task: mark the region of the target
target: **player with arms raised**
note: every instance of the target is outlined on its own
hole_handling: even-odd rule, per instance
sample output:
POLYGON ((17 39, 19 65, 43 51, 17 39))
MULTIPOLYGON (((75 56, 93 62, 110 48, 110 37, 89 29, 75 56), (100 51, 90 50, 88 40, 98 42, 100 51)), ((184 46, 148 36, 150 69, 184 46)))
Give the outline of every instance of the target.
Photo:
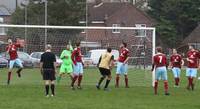
POLYGON ((166 55, 162 53, 162 48, 160 47, 155 48, 157 49, 157 53, 154 57, 153 55, 153 59, 152 70, 153 72, 155 67, 155 77, 154 88, 154 92, 155 96, 157 94, 158 86, 158 82, 161 78, 164 82, 165 95, 169 95, 168 90, 168 84, 167 71, 167 67, 166 69, 167 64, 167 60, 166 55))
POLYGON ((120 54, 117 65, 116 78, 116 82, 115 87, 117 88, 119 87, 119 83, 120 75, 124 75, 125 79, 125 84, 126 86, 124 87, 129 88, 128 83, 128 79, 127 72, 128 74, 127 70, 128 72, 128 66, 127 62, 128 64, 129 54, 129 50, 125 47, 127 47, 127 43, 123 42, 120 46, 120 54))
POLYGON ((73 66, 74 70, 73 68, 74 72, 73 71, 74 75, 71 85, 71 87, 74 91, 75 87, 74 89, 74 84, 78 78, 78 87, 76 88, 81 89, 82 89, 81 84, 81 83, 83 76, 83 65, 84 67, 82 59, 83 55, 82 55, 80 46, 80 42, 77 42, 76 45, 76 47, 72 53, 72 57, 71 55, 73 63, 74 67, 73 66))
POLYGON ((57 78, 57 82, 59 83, 61 79, 61 78, 66 72, 70 77, 72 81, 73 79, 73 73, 72 75, 73 69, 73 65, 71 57, 73 49, 71 45, 69 44, 68 44, 66 49, 62 51, 60 58, 61 58, 63 62, 60 68, 60 70, 59 74, 57 78))
POLYGON ((196 50, 195 50, 193 46, 190 45, 189 47, 189 51, 187 53, 187 62, 188 62, 186 71, 186 75, 188 78, 188 84, 187 89, 190 90, 190 89, 194 90, 194 85, 193 81, 197 76, 197 71, 199 63, 200 53, 196 50))
POLYGON ((181 55, 177 53, 177 50, 175 49, 173 49, 172 53, 173 51, 173 53, 171 57, 170 58, 170 67, 172 68, 173 76, 174 74, 175 85, 173 86, 178 87, 179 86, 180 78, 181 70, 181 66, 185 65, 184 64, 184 62, 181 55))
POLYGON ((9 55, 10 56, 9 65, 8 77, 7 82, 8 86, 10 83, 11 78, 12 70, 15 63, 18 67, 19 65, 19 68, 16 73, 18 74, 18 77, 21 77, 21 73, 19 72, 21 72, 23 68, 22 61, 18 58, 17 49, 24 46, 22 45, 24 44, 14 43, 13 43, 12 39, 8 39, 8 41, 9 45, 6 47, 6 51, 9 55))

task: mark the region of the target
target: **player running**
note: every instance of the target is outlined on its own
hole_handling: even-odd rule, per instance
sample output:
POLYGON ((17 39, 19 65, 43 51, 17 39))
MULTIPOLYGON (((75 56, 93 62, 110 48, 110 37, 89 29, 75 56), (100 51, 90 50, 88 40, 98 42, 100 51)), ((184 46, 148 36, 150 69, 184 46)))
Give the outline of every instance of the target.
POLYGON ((96 84, 97 89, 100 89, 100 86, 104 79, 107 77, 107 79, 104 89, 105 91, 109 91, 108 86, 110 82, 111 78, 111 70, 114 65, 114 57, 111 53, 112 49, 111 48, 107 48, 107 52, 101 55, 101 56, 99 60, 98 67, 100 72, 102 76, 99 81, 97 85, 96 84))
POLYGON ((19 68, 16 73, 18 74, 18 77, 21 77, 21 72, 23 68, 22 61, 18 58, 17 49, 21 47, 23 47, 23 45, 18 43, 13 43, 12 39, 8 39, 8 41, 9 45, 6 47, 6 51, 9 55, 10 56, 9 65, 8 77, 7 82, 8 86, 10 84, 11 76, 13 67, 15 66, 13 65, 17 65, 19 68))
POLYGON ((128 88, 129 88, 128 83, 128 75, 127 77, 128 71, 127 73, 128 69, 128 65, 129 55, 129 50, 125 47, 127 47, 127 43, 123 42, 120 46, 120 55, 118 59, 117 67, 116 76, 116 82, 115 87, 117 88, 119 87, 119 83, 120 75, 124 75, 125 79, 125 87, 128 88))
POLYGON ((175 83, 174 87, 179 87, 180 78, 181 70, 181 66, 185 65, 184 64, 184 62, 181 55, 177 53, 177 50, 175 49, 173 49, 173 53, 171 57, 170 58, 170 66, 172 69, 172 70, 174 77, 175 83))
POLYGON ((195 50, 193 46, 190 45, 189 47, 189 51, 187 53, 187 62, 188 62, 186 70, 186 75, 188 79, 188 84, 187 89, 190 90, 190 89, 194 90, 194 85, 193 81, 197 76, 197 71, 199 63, 200 53, 196 50, 195 50))
POLYGON ((81 84, 81 83, 83 76, 83 69, 84 63, 83 65, 82 59, 83 55, 82 55, 80 46, 80 42, 77 42, 76 45, 76 47, 72 53, 72 57, 71 55, 73 63, 74 67, 73 65, 74 70, 73 73, 74 75, 73 80, 71 84, 71 87, 74 91, 75 87, 74 89, 74 84, 78 78, 78 87, 76 88, 81 89, 82 89, 81 84))
POLYGON ((46 47, 46 49, 45 54, 44 52, 41 56, 40 65, 41 73, 43 77, 44 82, 45 80, 45 85, 46 97, 49 97, 49 86, 50 86, 52 94, 51 96, 53 96, 51 97, 55 96, 55 82, 54 82, 56 78, 55 79, 56 69, 56 58, 55 53, 54 55, 51 51, 52 46, 48 44, 46 47))
POLYGON ((62 76, 67 73, 69 75, 72 81, 73 79, 73 73, 72 75, 73 69, 73 65, 71 57, 73 49, 71 45, 69 44, 68 43, 66 50, 63 50, 60 57, 61 58, 63 62, 60 68, 60 70, 59 74, 57 78, 57 83, 61 82, 60 81, 62 76))
POLYGON ((154 67, 155 69, 155 76, 154 89, 154 93, 156 96, 158 87, 158 82, 161 78, 164 82, 165 95, 169 95, 168 90, 168 83, 167 70, 166 65, 167 67, 167 60, 166 55, 162 53, 162 49, 161 47, 157 47, 157 54, 154 56, 153 57, 152 72, 154 71, 154 67))

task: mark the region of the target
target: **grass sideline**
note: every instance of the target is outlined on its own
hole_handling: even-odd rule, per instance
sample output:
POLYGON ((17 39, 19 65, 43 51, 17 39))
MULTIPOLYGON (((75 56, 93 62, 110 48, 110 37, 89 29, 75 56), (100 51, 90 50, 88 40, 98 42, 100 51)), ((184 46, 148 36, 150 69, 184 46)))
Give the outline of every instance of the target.
POLYGON ((44 95, 44 88, 42 79, 40 74, 39 69, 25 69, 22 73, 22 78, 17 78, 17 74, 13 73, 11 84, 10 86, 6 86, 7 69, 0 69, 0 109, 190 109, 199 109, 200 107, 199 101, 200 95, 200 90, 199 81, 196 81, 196 86, 195 91, 186 91, 187 80, 185 76, 185 71, 182 72, 181 77, 181 88, 174 88, 173 83, 172 74, 170 70, 168 73, 169 77, 170 89, 170 96, 165 96, 163 89, 163 83, 160 82, 159 86, 159 95, 153 95, 153 89, 151 86, 151 75, 150 71, 147 71, 135 69, 129 69, 129 80, 130 88, 128 89, 124 88, 124 80, 125 79, 121 78, 120 88, 114 88, 114 71, 112 75, 113 77, 110 86, 111 90, 110 92, 106 92, 102 90, 96 90, 95 85, 98 80, 100 75, 97 69, 85 69, 84 72, 83 86, 83 90, 78 90, 72 91, 69 86, 70 82, 68 77, 65 77, 62 79, 60 84, 56 85, 56 97, 51 98, 46 98, 44 95))

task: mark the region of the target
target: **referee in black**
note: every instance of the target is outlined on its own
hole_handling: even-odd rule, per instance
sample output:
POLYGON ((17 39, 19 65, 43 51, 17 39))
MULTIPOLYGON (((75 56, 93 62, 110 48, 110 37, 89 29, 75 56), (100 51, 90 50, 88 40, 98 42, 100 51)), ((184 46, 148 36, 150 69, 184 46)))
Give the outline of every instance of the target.
POLYGON ((106 91, 109 91, 108 86, 110 82, 111 78, 111 70, 114 65, 114 57, 111 53, 112 49, 111 48, 107 48, 107 49, 106 53, 103 53, 100 58, 99 60, 98 67, 100 72, 102 76, 99 80, 98 84, 96 86, 97 89, 100 89, 100 86, 104 79, 107 77, 106 83, 104 87, 105 92, 106 91))
POLYGON ((43 77, 43 79, 45 83, 46 97, 49 97, 49 86, 51 89, 52 95, 51 95, 52 97, 55 96, 55 91, 54 93, 55 85, 55 81, 56 77, 55 79, 56 67, 56 58, 55 54, 51 52, 51 50, 52 46, 48 44, 46 47, 46 51, 41 55, 40 65, 41 73, 43 77))

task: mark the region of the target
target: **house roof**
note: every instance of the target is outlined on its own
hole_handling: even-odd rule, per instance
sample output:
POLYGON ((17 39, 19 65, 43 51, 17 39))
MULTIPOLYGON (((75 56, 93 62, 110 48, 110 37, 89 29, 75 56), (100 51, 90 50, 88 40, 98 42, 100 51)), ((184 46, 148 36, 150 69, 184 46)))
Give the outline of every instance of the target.
POLYGON ((0 16, 8 16, 12 14, 8 11, 8 9, 3 6, 0 6, 0 16))
POLYGON ((104 20, 109 18, 110 17, 115 13, 122 9, 127 8, 134 9, 138 11, 145 16, 151 20, 152 20, 149 16, 144 13, 146 12, 141 11, 138 9, 133 5, 129 3, 121 3, 116 2, 112 3, 104 3, 97 5, 94 4, 96 3, 89 3, 88 6, 88 18, 89 22, 94 21, 104 21, 104 20), (132 7, 134 8, 129 8, 132 7))
POLYGON ((200 43, 200 23, 191 33, 189 36, 184 39, 183 44, 184 45, 190 43, 200 43))

